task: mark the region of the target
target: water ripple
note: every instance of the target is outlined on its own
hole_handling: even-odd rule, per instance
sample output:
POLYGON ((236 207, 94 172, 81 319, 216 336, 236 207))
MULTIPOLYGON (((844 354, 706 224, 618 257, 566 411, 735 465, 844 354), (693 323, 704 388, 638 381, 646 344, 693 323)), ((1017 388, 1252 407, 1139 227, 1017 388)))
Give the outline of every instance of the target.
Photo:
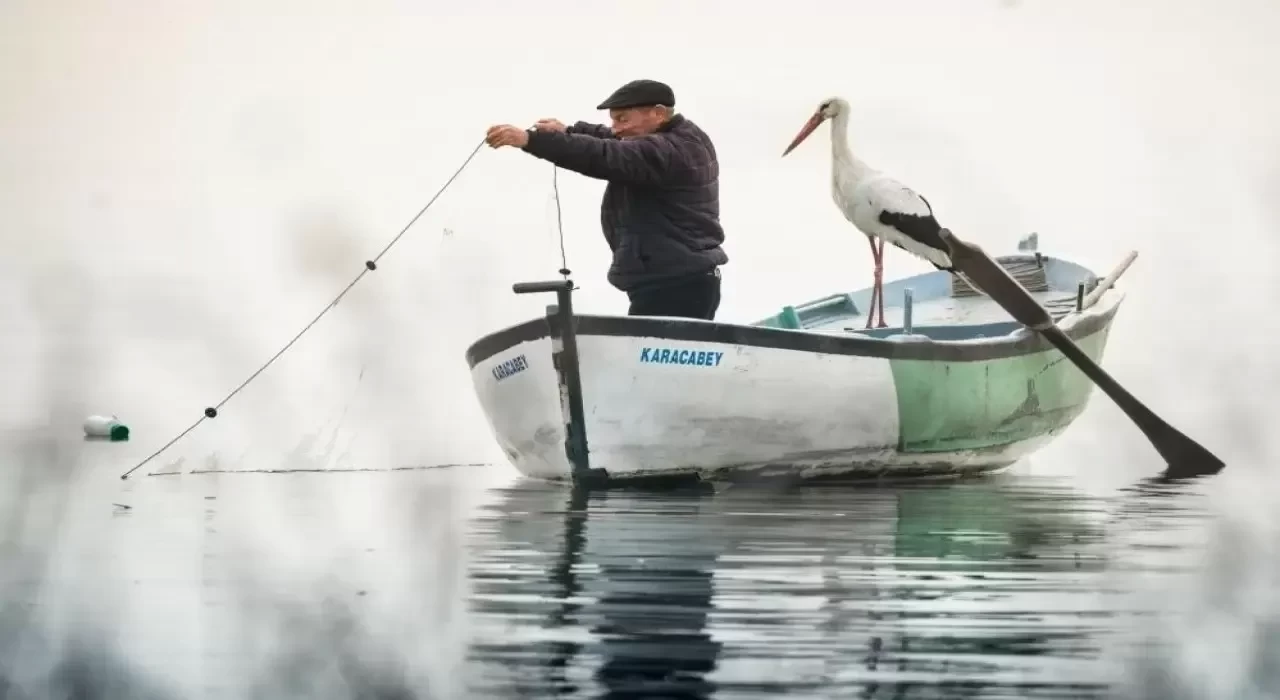
POLYGON ((1080 494, 1060 478, 998 477, 963 482, 874 489, 838 484, 671 492, 619 491, 586 494, 547 484, 519 483, 472 523, 471 602, 478 637, 472 648, 474 693, 487 697, 723 698, 792 697, 928 698, 1103 697, 1121 663, 1113 658, 1115 636, 1150 611, 1117 576, 1129 571, 1171 577, 1189 569, 1197 552, 1172 535, 1206 516, 1193 487, 1144 484, 1106 498, 1080 494))

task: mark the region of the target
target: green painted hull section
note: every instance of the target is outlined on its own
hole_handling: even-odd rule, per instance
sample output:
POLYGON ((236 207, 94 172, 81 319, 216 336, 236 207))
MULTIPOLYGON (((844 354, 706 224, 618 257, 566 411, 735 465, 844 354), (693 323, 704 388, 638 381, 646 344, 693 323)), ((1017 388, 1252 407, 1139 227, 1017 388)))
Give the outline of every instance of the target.
MULTIPOLYGON (((997 447, 1045 435, 1065 427, 1084 410, 1094 384, 1056 349, 1022 356, 975 362, 948 362, 913 360, 890 360, 897 395, 900 426, 898 451, 906 453, 929 453, 997 447)), ((1101 360, 1110 324, 1076 342, 1095 362, 1101 360)))

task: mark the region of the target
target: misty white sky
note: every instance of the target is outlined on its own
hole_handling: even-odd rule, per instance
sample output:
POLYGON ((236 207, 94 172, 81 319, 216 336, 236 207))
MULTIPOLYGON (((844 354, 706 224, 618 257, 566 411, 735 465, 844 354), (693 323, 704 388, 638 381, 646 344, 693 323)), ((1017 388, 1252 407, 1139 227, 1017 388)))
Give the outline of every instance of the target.
MULTIPOLYGON (((290 338, 390 239, 457 167, 491 123, 601 118, 591 107, 623 81, 646 75, 673 84, 681 111, 708 130, 720 151, 727 254, 721 319, 751 321, 794 302, 871 283, 868 247, 829 201, 827 127, 785 160, 779 153, 821 99, 837 93, 853 103, 852 143, 865 159, 923 191, 950 228, 999 254, 1034 229, 1047 253, 1077 257, 1104 272, 1132 247, 1142 254, 1123 282, 1131 295, 1113 334, 1106 365, 1177 424, 1230 455, 1229 441, 1253 437, 1254 390, 1277 379, 1270 356, 1246 343, 1225 349, 1221 339, 1280 326, 1258 312, 1277 291, 1268 264, 1278 221, 1280 84, 1280 4, 1267 1, 1103 1, 701 2, 414 3, 405 1, 58 3, 9 0, 0 6, 0 322, 6 329, 0 348, 0 424, 38 426, 59 410, 76 422, 86 412, 116 412, 136 423, 135 444, 113 453, 124 464, 152 450, 214 403, 290 338)), ((552 277, 559 266, 548 164, 513 150, 486 150, 371 275, 286 357, 191 438, 193 445, 228 445, 255 431, 287 450, 320 422, 336 421, 360 381, 366 456, 395 463, 494 458, 491 442, 471 393, 462 350, 479 334, 539 313, 547 299, 512 296, 511 282, 552 277)), ((604 282, 608 253, 597 226, 601 182, 561 173, 567 247, 583 312, 623 313, 626 298, 604 282)), ((1100 394, 1095 406, 1063 443, 1086 451, 1104 432, 1145 460, 1153 456, 1100 394)), ((925 270, 925 264, 893 250, 885 259, 888 278, 925 270)), ((174 448, 192 460, 208 451, 174 448)))

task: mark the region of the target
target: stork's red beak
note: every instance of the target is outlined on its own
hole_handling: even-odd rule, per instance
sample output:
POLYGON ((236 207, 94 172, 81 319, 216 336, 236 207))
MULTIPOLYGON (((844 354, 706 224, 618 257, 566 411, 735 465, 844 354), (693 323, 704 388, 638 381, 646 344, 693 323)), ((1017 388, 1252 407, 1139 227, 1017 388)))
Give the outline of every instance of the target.
POLYGON ((824 116, 821 111, 817 111, 806 123, 783 153, 783 158, 787 155, 809 136, 824 120, 824 116))

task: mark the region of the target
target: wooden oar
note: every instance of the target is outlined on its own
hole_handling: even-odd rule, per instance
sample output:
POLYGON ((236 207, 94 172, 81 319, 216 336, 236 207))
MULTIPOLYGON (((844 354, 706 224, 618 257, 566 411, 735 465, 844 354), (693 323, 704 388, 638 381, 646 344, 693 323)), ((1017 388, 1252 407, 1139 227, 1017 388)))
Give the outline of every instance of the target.
POLYGON ((1110 289, 1119 278, 1128 268, 1137 257, 1137 251, 1130 251, 1120 263, 1107 275, 1099 281, 1095 288, 1082 299, 1080 310, 1082 311, 1094 305, 1106 291, 1110 289))
POLYGON ((1069 359, 1122 409, 1145 435, 1167 464, 1165 477, 1182 478, 1215 474, 1226 466, 1218 457, 1162 419, 1124 388, 1075 344, 1055 323, 1047 311, 999 264, 991 258, 978 246, 961 240, 948 230, 942 229, 943 238, 949 246, 954 267, 1009 313, 1013 318, 1042 335, 1069 359))

